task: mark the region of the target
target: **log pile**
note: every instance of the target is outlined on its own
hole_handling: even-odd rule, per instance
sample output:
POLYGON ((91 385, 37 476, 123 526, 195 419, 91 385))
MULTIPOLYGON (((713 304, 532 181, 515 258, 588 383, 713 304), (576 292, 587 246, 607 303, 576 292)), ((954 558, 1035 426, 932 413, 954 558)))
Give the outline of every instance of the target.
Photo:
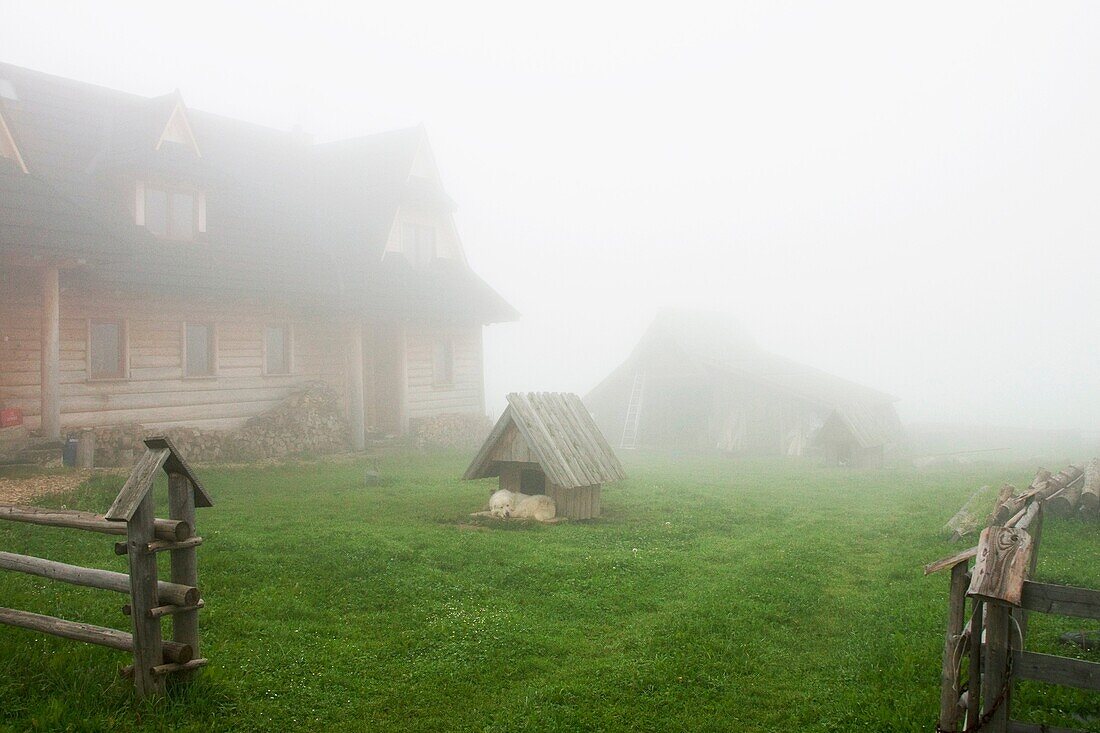
MULTIPOLYGON (((348 450, 348 428, 340 395, 335 388, 324 382, 311 382, 272 409, 251 419, 237 430, 216 431, 187 428, 172 428, 159 432, 169 437, 177 448, 194 462, 247 461, 306 454, 315 455, 335 453, 348 450)), ((145 447, 142 441, 152 432, 140 424, 128 424, 94 429, 96 466, 130 466, 145 447)))
MULTIPOLYGON (((1018 519, 1026 507, 1042 504, 1053 516, 1077 516, 1096 520, 1100 506, 1100 462, 1094 459, 1083 469, 1071 465, 1054 475, 1044 469, 1040 469, 1026 490, 1018 493, 1012 485, 1006 484, 1002 487, 987 522, 988 526, 1011 526, 1014 519, 1018 519)), ((978 524, 975 518, 975 504, 987 486, 974 493, 944 528, 956 540, 974 531, 978 524)))
POLYGON ((484 442, 493 425, 487 416, 472 414, 445 414, 419 421, 416 427, 417 444, 420 449, 452 449, 475 450, 484 442))

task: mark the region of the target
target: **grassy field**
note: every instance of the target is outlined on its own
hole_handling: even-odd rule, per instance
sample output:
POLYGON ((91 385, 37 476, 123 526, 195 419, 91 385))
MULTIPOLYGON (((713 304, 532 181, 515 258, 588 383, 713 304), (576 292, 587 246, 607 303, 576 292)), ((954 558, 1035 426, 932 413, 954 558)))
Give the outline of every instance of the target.
MULTIPOLYGON (((176 690, 159 708, 137 705, 116 670, 128 660, 117 652, 0 626, 0 730, 54 730, 707 731, 930 731, 935 727, 947 576, 921 577, 921 564, 959 549, 940 538, 937 531, 977 484, 1028 481, 1032 466, 990 466, 923 472, 906 469, 864 472, 698 458, 632 457, 629 481, 604 489, 602 520, 543 526, 473 522, 467 515, 485 501, 490 483, 458 481, 466 456, 407 456, 386 459, 387 486, 363 487, 360 463, 329 463, 248 470, 211 468, 200 471, 218 506, 200 512, 204 655, 213 660, 192 688, 176 690)), ((4 572, 0 577, 0 604, 124 629, 121 596, 4 572)), ((1095 526, 1056 520, 1047 523, 1039 575, 1044 580, 1100 587, 1100 544, 1095 526)), ((8 524, 0 527, 0 549, 119 570, 125 566, 102 535, 8 524)), ((1017 716, 1100 732, 1100 696, 1025 683, 1016 689, 1017 716)), ((74 494, 43 503, 103 511, 121 483, 101 476, 74 494)), ((1035 616, 1030 647, 1070 655, 1056 637, 1074 622, 1035 616)))

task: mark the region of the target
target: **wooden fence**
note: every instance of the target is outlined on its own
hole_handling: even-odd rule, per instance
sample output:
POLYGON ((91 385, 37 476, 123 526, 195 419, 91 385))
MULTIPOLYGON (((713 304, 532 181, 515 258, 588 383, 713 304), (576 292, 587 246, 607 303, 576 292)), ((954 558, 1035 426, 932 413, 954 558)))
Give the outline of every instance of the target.
POLYGON ((125 535, 126 541, 115 543, 115 554, 128 556, 128 574, 82 567, 30 556, 0 551, 0 569, 21 572, 77 585, 129 594, 130 602, 122 607, 132 622, 132 633, 8 608, 0 608, 0 623, 131 652, 134 662, 122 671, 133 678, 138 697, 163 694, 166 676, 173 673, 185 679, 208 661, 199 655, 198 611, 204 606, 198 587, 196 548, 203 540, 195 534, 195 508, 213 506, 210 497, 169 440, 160 437, 144 440, 146 448, 109 510, 103 516, 88 512, 0 504, 0 519, 46 526, 70 528, 115 535, 125 535), (152 482, 162 469, 168 475, 169 519, 156 518, 152 482), (170 552, 171 581, 158 580, 157 556, 161 552, 170 552), (161 618, 172 615, 172 640, 162 639, 161 618))
POLYGON ((1100 664, 1075 659, 1026 651, 1028 613, 1036 612, 1100 620, 1100 591, 1096 590, 1035 582, 1029 579, 1035 569, 1048 500, 1075 486, 1082 479, 1081 470, 1071 467, 1054 477, 1043 471, 1029 489, 1017 497, 1003 491, 988 527, 982 531, 978 546, 926 566, 926 574, 950 568, 949 608, 941 674, 940 710, 937 731, 999 733, 1080 733, 1073 730, 1011 720, 1012 687, 1016 680, 1031 680, 1100 692, 1100 664))

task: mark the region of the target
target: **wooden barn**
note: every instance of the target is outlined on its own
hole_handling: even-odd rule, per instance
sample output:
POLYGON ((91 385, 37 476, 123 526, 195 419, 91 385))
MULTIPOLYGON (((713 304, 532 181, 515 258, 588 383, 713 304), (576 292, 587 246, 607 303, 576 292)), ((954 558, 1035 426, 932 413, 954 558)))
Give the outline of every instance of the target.
POLYGON ((555 501, 558 516, 576 519, 596 518, 600 516, 600 485, 626 478, 621 464, 578 396, 563 393, 508 394, 508 406, 462 478, 468 480, 499 476, 499 488, 529 494, 546 494, 555 501))
POLYGON ((297 131, 281 131, 190 109, 178 92, 151 99, 0 63, 0 406, 23 412, 27 427, 51 439, 76 428, 139 424, 149 428, 233 429, 271 408, 307 383, 321 380, 337 388, 345 404, 352 446, 363 446, 365 432, 404 433, 417 421, 446 413, 484 414, 481 330, 487 324, 514 319, 517 313, 469 267, 426 133, 420 127, 322 144, 297 131))
POLYGON ((622 448, 644 447, 686 449, 714 449, 748 456, 802 456, 816 453, 836 462, 855 465, 881 462, 883 454, 899 439, 900 427, 892 396, 762 350, 735 322, 716 314, 671 312, 660 313, 628 358, 584 398, 601 429, 622 448))

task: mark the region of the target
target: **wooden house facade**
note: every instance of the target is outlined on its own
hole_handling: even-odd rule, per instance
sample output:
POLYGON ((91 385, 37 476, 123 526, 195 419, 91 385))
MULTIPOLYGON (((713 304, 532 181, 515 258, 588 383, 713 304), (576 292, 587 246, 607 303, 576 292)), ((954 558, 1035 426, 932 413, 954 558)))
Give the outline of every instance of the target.
POLYGON ((403 433, 416 421, 443 413, 484 414, 481 331, 486 324, 514 319, 517 313, 469 267, 425 132, 417 128, 316 145, 299 133, 273 130, 187 108, 178 92, 154 99, 132 95, 0 63, 0 406, 21 409, 28 427, 51 439, 75 428, 139 423, 153 430, 176 426, 228 430, 277 404, 307 382, 321 380, 336 386, 345 402, 353 446, 362 446, 366 432, 403 433))
POLYGON ((499 488, 530 495, 545 494, 554 500, 558 516, 575 519, 599 518, 601 511, 601 485, 625 479, 622 465, 579 398, 575 394, 553 393, 508 394, 508 406, 463 476, 466 481, 499 476, 499 488))
POLYGON ((892 396, 764 351, 731 320, 707 313, 664 312, 657 317, 629 357, 584 398, 601 429, 620 446, 684 449, 713 449, 746 456, 802 456, 817 453, 836 463, 859 464, 877 463, 899 437, 900 425, 892 396))

